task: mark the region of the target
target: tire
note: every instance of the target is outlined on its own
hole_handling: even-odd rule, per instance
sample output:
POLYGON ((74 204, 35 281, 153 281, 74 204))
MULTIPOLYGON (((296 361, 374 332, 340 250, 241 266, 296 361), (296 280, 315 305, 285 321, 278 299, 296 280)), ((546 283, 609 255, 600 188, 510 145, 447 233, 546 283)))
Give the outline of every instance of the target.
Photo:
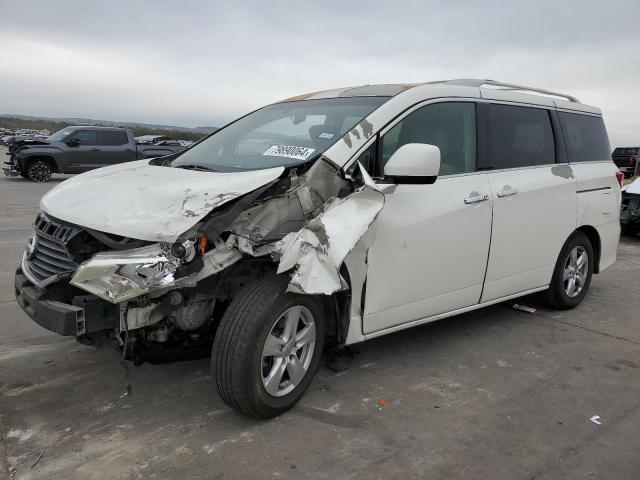
POLYGON ((35 182, 47 182, 50 178, 52 174, 52 170, 49 164, 42 160, 35 160, 29 164, 27 172, 28 178, 35 182))
POLYGON ((592 278, 595 259, 593 247, 587 236, 581 232, 574 232, 565 243, 557 260, 549 289, 544 292, 544 299, 549 307, 557 309, 571 309, 578 305, 587 293, 592 278), (580 266, 579 259, 586 255, 587 264, 580 266), (571 288, 571 278, 573 278, 573 288, 571 288), (570 276, 565 280, 565 274, 570 276))
POLYGON ((212 351, 211 368, 220 396, 227 405, 240 412, 258 418, 271 418, 286 411, 296 404, 308 387, 318 366, 324 345, 325 327, 324 313, 321 301, 316 297, 285 292, 290 277, 281 275, 260 280, 243 288, 233 300, 223 315, 214 340, 212 351), (293 336, 287 333, 286 326, 295 324, 296 338, 300 338, 300 343, 294 345, 293 336), (267 354, 275 350, 279 353, 272 355, 267 354), (301 347, 303 339, 306 343, 301 347))

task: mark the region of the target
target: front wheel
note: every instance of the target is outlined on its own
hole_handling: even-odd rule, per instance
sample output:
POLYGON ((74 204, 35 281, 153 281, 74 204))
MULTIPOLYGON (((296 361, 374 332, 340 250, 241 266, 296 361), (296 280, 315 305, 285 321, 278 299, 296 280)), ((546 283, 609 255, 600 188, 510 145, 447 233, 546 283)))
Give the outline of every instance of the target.
POLYGON ((214 340, 212 355, 212 370, 220 396, 226 404, 238 411, 255 417, 271 418, 291 408, 301 397, 310 384, 321 357, 325 331, 324 313, 321 302, 315 297, 285 292, 288 282, 288 276, 277 276, 261 280, 241 290, 223 315, 214 340))
POLYGON ((586 235, 581 232, 575 232, 567 241, 563 247, 557 261, 549 288, 544 294, 546 302, 550 307, 558 309, 568 309, 573 308, 581 302, 589 288, 592 276, 595 259, 592 244, 586 235))
POLYGON ((31 163, 28 168, 27 174, 30 179, 35 182, 47 182, 50 178, 52 174, 52 170, 49 164, 42 160, 36 160, 31 163))

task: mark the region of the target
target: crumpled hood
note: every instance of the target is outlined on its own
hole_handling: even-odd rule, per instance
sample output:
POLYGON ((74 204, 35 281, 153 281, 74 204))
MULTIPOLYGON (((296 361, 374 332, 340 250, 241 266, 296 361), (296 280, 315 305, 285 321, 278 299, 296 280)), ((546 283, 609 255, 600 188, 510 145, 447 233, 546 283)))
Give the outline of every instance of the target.
POLYGON ((42 197, 40 204, 42 210, 54 217, 64 221, 99 231, 142 240, 172 242, 215 208, 233 199, 250 192, 278 178, 284 171, 283 167, 252 171, 225 173, 197 171, 150 165, 148 159, 101 168, 70 178, 54 188, 42 197))

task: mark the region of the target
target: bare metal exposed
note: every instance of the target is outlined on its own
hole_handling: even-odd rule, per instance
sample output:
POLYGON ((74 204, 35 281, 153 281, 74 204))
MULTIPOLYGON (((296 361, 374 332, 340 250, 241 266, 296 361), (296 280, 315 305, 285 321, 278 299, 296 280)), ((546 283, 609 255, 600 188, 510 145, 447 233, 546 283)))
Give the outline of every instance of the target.
POLYGON ((552 307, 576 307, 588 290, 591 276, 613 264, 619 235, 620 186, 600 111, 566 94, 486 80, 465 79, 432 83, 351 87, 302 95, 265 107, 235 121, 178 155, 105 167, 69 179, 45 195, 16 278, 16 297, 27 314, 46 328, 90 344, 119 343, 126 357, 138 363, 211 352, 213 375, 222 398, 234 409, 259 417, 271 417, 293 406, 308 386, 325 348, 346 345, 541 290, 552 307))

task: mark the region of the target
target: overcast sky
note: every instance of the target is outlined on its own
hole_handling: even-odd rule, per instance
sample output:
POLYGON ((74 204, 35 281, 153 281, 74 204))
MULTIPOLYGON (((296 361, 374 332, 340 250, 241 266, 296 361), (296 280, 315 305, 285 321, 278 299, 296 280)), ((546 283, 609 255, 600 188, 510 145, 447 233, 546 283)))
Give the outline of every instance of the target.
POLYGON ((415 1, 292 1, 246 2, 176 1, 28 1, 0 0, 0 112, 52 116, 70 116, 191 126, 220 125, 261 105, 301 93, 343 86, 377 83, 418 82, 460 77, 488 78, 566 92, 603 109, 612 145, 640 145, 640 0, 525 1, 415 1))

